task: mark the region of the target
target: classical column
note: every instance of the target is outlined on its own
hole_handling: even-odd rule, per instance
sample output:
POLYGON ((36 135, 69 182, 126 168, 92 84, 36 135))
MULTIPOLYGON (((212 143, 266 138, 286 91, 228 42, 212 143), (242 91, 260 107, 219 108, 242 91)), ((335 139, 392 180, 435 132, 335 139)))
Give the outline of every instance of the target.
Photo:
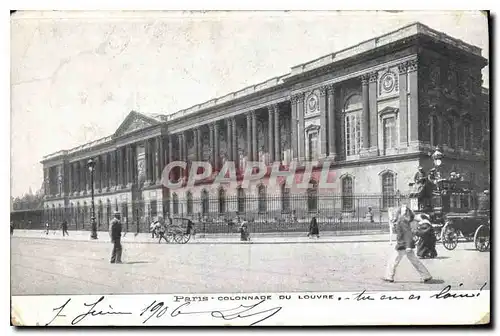
POLYGON ((258 148, 257 129, 257 123, 255 110, 251 112, 252 124, 252 160, 256 162, 259 161, 258 154, 258 148))
POLYGON ((184 169, 183 174, 184 177, 187 177, 189 169, 190 169, 188 159, 188 154, 187 139, 188 135, 186 130, 182 134, 182 145, 183 161, 186 162, 186 169, 184 169))
POLYGON ((107 153, 103 155, 104 167, 103 182, 103 186, 108 190, 109 190, 110 184, 110 158, 109 153, 107 153))
POLYGON ((215 169, 217 172, 220 168, 219 164, 220 160, 219 133, 218 121, 214 122, 214 144, 215 142, 214 151, 215 149, 214 157, 215 169))
POLYGON ((281 150, 280 145, 281 139, 280 128, 280 124, 279 119, 280 121, 279 105, 275 105, 274 116, 274 148, 275 152, 274 157, 274 161, 278 161, 281 162, 281 150))
POLYGON ((400 147, 408 147, 408 108, 407 75, 407 67, 408 69, 407 61, 398 65, 399 75, 399 96, 400 100, 399 109, 399 117, 398 115, 399 123, 399 133, 400 147))
POLYGON ((162 172, 164 168, 164 149, 163 144, 164 144, 162 136, 158 136, 156 139, 157 147, 157 176, 156 178, 157 184, 161 183, 162 176, 162 172))
POLYGON ((214 137, 214 125, 213 123, 209 123, 208 125, 209 131, 209 145, 210 159, 210 163, 212 166, 212 170, 215 171, 215 151, 214 146, 215 148, 214 137))
POLYGON ((174 161, 175 160, 174 158, 173 141, 172 137, 170 136, 168 136, 168 163, 170 163, 174 161))
POLYGON ((119 165, 118 150, 115 149, 112 153, 113 157, 113 179, 115 188, 119 186, 119 165))
POLYGON ((290 119, 291 125, 290 124, 291 134, 291 138, 292 160, 298 158, 298 152, 297 131, 297 125, 298 121, 297 114, 297 96, 292 96, 290 100, 291 104, 291 121, 290 119))
POLYGON ((329 85, 327 89, 328 97, 328 103, 327 107, 328 111, 327 115, 328 131, 328 155, 331 160, 336 160, 336 126, 335 103, 335 88, 333 85, 329 85))
POLYGON ((232 155, 233 154, 232 147, 232 120, 230 119, 226 119, 226 153, 228 162, 233 160, 232 155))
POLYGON ((73 179, 72 165, 70 162, 68 165, 68 194, 71 195, 73 186, 73 184, 72 177, 73 179))
POLYGON ((151 181, 150 178, 150 153, 149 140, 147 139, 143 141, 144 149, 144 158, 145 178, 145 184, 147 184, 151 181))
POLYGON ((299 156, 299 160, 300 162, 304 162, 306 157, 305 148, 305 135, 304 112, 304 95, 305 94, 301 93, 297 95, 297 110, 299 122, 298 131, 298 136, 299 156))
POLYGON ((94 181, 95 189, 96 191, 100 191, 101 187, 101 181, 100 177, 101 173, 101 168, 100 163, 101 165, 100 157, 98 156, 96 156, 94 160, 95 160, 95 166, 94 181))
POLYGON ((199 128, 197 127, 193 129, 193 134, 195 153, 195 161, 200 161, 199 150, 199 128))
POLYGON ((370 142, 369 140, 370 148, 370 154, 377 156, 379 155, 378 136, 378 119, 377 96, 377 88, 378 72, 371 72, 369 80, 369 115, 370 120, 369 122, 369 126, 370 142))
POLYGON ((269 160, 271 164, 275 161, 274 154, 275 156, 274 147, 274 115, 275 105, 269 105, 268 108, 268 148, 269 160))
POLYGON ((117 175, 117 181, 116 185, 117 187, 121 187, 122 185, 123 173, 122 166, 123 160, 121 148, 117 148, 116 150, 116 154, 117 164, 116 163, 117 168, 117 172, 116 177, 117 175))
POLYGON ((232 144, 231 146, 232 150, 232 160, 233 160, 235 164, 235 168, 238 169, 239 167, 239 157, 238 153, 237 134, 236 121, 235 117, 231 117, 231 125, 232 132, 231 136, 232 144))
POLYGON ((366 74, 361 76, 362 90, 362 111, 361 126, 362 132, 361 150, 366 152, 369 148, 369 89, 369 83, 370 75, 366 74))
POLYGON ((88 177, 87 179, 88 168, 86 164, 86 160, 82 160, 80 161, 81 165, 81 170, 83 183, 82 188, 82 189, 85 193, 88 189, 88 177))
POLYGON ((409 125, 410 131, 409 133, 410 143, 414 145, 418 145, 419 136, 418 131, 419 122, 418 109, 418 62, 416 59, 408 62, 408 70, 410 98, 409 99, 410 103, 409 110, 409 125))
POLYGON ((328 140, 327 133, 331 130, 328 130, 327 117, 328 119, 327 112, 327 87, 322 87, 319 89, 320 93, 320 98, 319 102, 320 112, 320 156, 319 154, 320 159, 324 159, 327 154, 327 150, 328 140))
POLYGON ((252 115, 249 111, 246 115, 247 126, 246 133, 246 145, 247 143, 246 157, 247 161, 251 161, 253 160, 252 151, 252 115))

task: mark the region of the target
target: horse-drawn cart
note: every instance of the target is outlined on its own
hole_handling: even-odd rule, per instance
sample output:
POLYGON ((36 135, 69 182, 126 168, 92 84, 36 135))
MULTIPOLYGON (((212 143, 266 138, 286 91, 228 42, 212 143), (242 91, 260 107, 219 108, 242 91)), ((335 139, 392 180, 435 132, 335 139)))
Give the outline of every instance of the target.
POLYGON ((444 247, 449 250, 453 250, 457 247, 459 240, 464 240, 469 242, 475 241, 476 250, 483 251, 488 250, 490 241, 489 236, 489 211, 482 211, 476 210, 477 201, 468 182, 445 179, 440 179, 426 188, 428 193, 423 198, 421 194, 410 194, 410 202, 412 210, 417 214, 424 213, 429 216, 437 238, 441 241, 444 247))
POLYGON ((166 226, 164 236, 168 243, 172 243, 185 244, 190 240, 193 228, 193 224, 190 218, 182 218, 172 218, 172 223, 166 226))

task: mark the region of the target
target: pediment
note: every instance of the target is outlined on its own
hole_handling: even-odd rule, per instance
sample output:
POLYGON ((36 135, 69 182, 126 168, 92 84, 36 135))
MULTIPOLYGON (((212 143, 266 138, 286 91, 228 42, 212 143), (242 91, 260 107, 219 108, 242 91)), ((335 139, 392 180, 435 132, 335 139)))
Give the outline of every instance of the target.
POLYGON ((379 112, 379 116, 382 117, 385 115, 392 114, 396 114, 400 111, 399 110, 398 108, 390 107, 386 107, 380 111, 379 112))
POLYGON ((117 129, 113 137, 119 137, 129 133, 155 125, 159 123, 158 121, 154 119, 134 111, 129 113, 129 114, 117 129))

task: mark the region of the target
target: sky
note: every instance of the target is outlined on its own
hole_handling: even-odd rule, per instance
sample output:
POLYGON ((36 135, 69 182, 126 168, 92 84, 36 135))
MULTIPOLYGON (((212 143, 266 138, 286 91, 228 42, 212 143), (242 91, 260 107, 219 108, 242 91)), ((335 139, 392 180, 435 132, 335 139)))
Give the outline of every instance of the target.
MULTIPOLYGON (((397 12, 337 11, 297 12, 128 12, 19 12, 11 17, 11 196, 21 196, 31 188, 35 191, 42 186, 43 172, 40 162, 43 156, 64 149, 69 149, 93 140, 112 134, 131 110, 148 113, 171 113, 289 72, 291 67, 389 32, 416 21, 481 48, 484 57, 488 59, 488 29, 486 17, 478 11, 418 12, 413 11, 397 12)), ((488 66, 483 69, 483 85, 488 87, 488 66)))

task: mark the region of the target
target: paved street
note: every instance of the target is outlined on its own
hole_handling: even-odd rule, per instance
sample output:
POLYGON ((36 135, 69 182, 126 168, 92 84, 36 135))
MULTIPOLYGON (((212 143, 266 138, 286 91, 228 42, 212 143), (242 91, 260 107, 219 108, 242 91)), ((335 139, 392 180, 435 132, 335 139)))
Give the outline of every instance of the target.
POLYGON ((166 293, 191 292, 195 293, 242 292, 325 291, 356 291, 362 289, 369 291, 381 290, 440 289, 447 284, 454 286, 463 283, 463 289, 478 289, 489 280, 490 252, 482 253, 475 251, 472 243, 460 243, 456 250, 448 251, 438 244, 439 259, 423 260, 436 280, 433 284, 420 284, 417 274, 405 258, 400 266, 395 283, 384 283, 380 279, 384 272, 386 260, 394 248, 387 242, 307 243, 271 244, 193 244, 179 245, 132 243, 124 243, 124 264, 109 264, 111 244, 104 242, 18 237, 14 236, 11 241, 11 275, 12 295, 35 294, 98 294, 166 293))

